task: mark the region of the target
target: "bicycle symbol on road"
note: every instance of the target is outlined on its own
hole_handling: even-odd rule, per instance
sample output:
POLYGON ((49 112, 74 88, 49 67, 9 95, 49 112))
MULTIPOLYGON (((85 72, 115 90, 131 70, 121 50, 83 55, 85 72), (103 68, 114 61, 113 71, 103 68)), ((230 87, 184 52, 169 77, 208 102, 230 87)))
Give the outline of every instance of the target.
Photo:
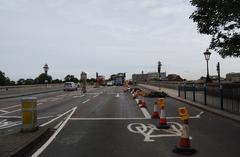
POLYGON ((132 123, 127 126, 128 130, 133 133, 140 134, 142 134, 144 137, 144 142, 153 142, 155 141, 154 138, 169 137, 181 136, 181 132, 183 128, 182 125, 176 122, 168 122, 168 124, 172 127, 169 129, 158 129, 155 125, 151 124, 148 124, 146 125, 142 123, 132 123), (152 134, 155 132, 154 131, 159 133, 157 134, 152 134))

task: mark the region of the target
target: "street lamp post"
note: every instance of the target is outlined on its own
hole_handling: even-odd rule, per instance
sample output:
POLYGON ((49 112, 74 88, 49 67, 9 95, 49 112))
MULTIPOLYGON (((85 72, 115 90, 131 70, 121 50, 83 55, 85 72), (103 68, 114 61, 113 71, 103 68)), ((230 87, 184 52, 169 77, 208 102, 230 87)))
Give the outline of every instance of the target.
MULTIPOLYGON (((46 76, 46 79, 47 79, 47 75, 49 68, 47 64, 45 64, 43 68, 46 76)), ((48 80, 46 80, 45 81, 46 86, 47 88, 48 80)))
POLYGON ((209 69, 208 62, 210 58, 211 52, 209 52, 208 48, 205 53, 204 51, 204 53, 205 59, 207 63, 207 72, 206 83, 212 82, 211 81, 211 80, 209 76, 209 69))
POLYGON ((48 65, 46 63, 43 68, 46 75, 47 75, 47 73, 49 69, 48 65))

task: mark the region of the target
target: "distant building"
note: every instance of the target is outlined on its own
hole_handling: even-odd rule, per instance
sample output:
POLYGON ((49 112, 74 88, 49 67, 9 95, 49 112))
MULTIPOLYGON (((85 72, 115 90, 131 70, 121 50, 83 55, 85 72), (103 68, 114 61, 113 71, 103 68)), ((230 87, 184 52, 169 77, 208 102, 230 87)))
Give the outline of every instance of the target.
MULTIPOLYGON (((133 74, 132 77, 132 81, 135 82, 144 82, 148 81, 159 80, 160 78, 159 79, 159 74, 158 72, 151 72, 144 74, 145 73, 139 74, 133 74)), ((161 80, 168 80, 166 76, 166 72, 162 72, 161 74, 160 72, 161 76, 161 80)))
POLYGON ((234 72, 226 74, 226 81, 235 82, 240 82, 240 73, 232 73, 234 72))

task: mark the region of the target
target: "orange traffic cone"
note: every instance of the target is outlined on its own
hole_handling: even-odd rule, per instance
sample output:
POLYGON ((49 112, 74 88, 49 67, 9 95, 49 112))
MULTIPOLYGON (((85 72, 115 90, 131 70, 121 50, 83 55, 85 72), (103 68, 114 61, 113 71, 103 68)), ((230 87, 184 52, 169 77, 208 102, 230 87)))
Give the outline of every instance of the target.
POLYGON ((159 126, 158 124, 157 128, 162 129, 167 129, 171 127, 167 124, 167 122, 165 114, 164 106, 162 106, 161 109, 160 113, 160 117, 159 126))
POLYGON ((175 153, 186 155, 191 155, 195 153, 196 151, 195 149, 191 148, 190 144, 189 133, 188 119, 187 119, 182 122, 184 122, 183 127, 183 128, 179 144, 175 148, 173 151, 175 153))
POLYGON ((159 113, 157 107, 157 103, 155 102, 154 106, 154 110, 151 117, 153 119, 161 118, 159 116, 159 113))

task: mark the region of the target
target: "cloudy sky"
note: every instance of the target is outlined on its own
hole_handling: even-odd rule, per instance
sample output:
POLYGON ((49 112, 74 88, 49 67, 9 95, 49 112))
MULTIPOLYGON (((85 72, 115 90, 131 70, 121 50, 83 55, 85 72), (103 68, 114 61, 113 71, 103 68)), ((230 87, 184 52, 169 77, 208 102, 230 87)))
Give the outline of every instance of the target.
MULTIPOLYGON (((157 71, 157 63, 160 59, 163 65, 162 70, 167 72, 167 74, 173 73, 180 74, 183 78, 192 79, 197 79, 206 73, 206 63, 204 59, 203 53, 209 45, 210 37, 205 35, 200 35, 197 31, 196 23, 193 23, 189 17, 194 9, 190 4, 188 0, 172 0, 168 1, 160 0, 0 0, 0 70, 5 72, 7 76, 14 80, 21 78, 34 78, 43 72, 42 66, 46 63, 50 66, 49 73, 54 78, 59 78, 63 79, 67 74, 73 74, 78 77, 82 70, 87 72, 90 77, 94 77, 96 72, 108 76, 113 73, 122 72, 126 72, 129 78, 132 73, 149 72, 157 71)), ((216 65, 218 61, 222 64, 222 76, 229 72, 240 72, 240 59, 227 58, 223 60, 214 51, 210 60, 210 74, 216 74, 216 65)))

